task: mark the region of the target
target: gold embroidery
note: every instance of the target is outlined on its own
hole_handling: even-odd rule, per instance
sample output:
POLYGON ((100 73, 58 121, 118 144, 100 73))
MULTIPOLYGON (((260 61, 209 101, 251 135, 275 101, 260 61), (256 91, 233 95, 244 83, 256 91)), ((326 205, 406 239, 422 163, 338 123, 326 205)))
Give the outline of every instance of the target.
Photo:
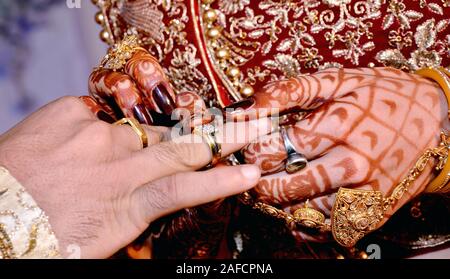
POLYGON ((11 241, 5 228, 4 224, 0 223, 0 248, 1 256, 0 258, 5 259, 11 259, 16 258, 11 241))
POLYGON ((423 17, 422 13, 416 11, 410 10, 405 11, 405 5, 402 1, 394 0, 390 0, 387 10, 387 14, 383 19, 382 29, 387 30, 393 24, 396 19, 403 29, 410 29, 410 22, 413 21, 418 20, 423 17))
POLYGON ((250 0, 219 0, 219 5, 221 10, 226 14, 234 14, 244 9, 245 6, 249 4, 250 0))
POLYGON ((417 28, 414 34, 414 39, 417 49, 411 53, 411 55, 409 59, 403 56, 399 49, 399 45, 396 49, 390 49, 379 52, 376 57, 377 60, 385 65, 407 70, 414 71, 424 67, 437 67, 440 65, 442 58, 439 52, 431 48, 441 45, 448 48, 450 46, 448 42, 436 41, 437 32, 442 32, 448 26, 449 20, 443 20, 436 24, 434 19, 429 19, 417 27, 417 28))
POLYGON ((187 24, 191 20, 188 15, 188 10, 185 1, 181 0, 138 0, 134 1, 124 0, 99 0, 95 3, 100 9, 105 20, 99 22, 103 27, 105 32, 110 33, 107 42, 112 46, 115 41, 123 38, 125 29, 129 33, 140 35, 139 38, 144 45, 148 46, 148 50, 160 61, 164 60, 167 56, 171 57, 170 65, 166 65, 164 69, 176 92, 194 91, 204 97, 207 103, 214 104, 216 98, 209 81, 199 69, 202 62, 199 58, 197 49, 194 44, 190 44, 186 38, 187 34, 185 30, 187 24), (163 18, 169 18, 168 25, 163 22, 163 18), (126 26, 122 25, 126 22, 126 26))
POLYGON ((23 254, 25 255, 31 252, 36 248, 37 244, 38 231, 38 227, 37 224, 33 224, 30 231, 30 234, 28 248, 26 252, 23 254))
POLYGON ((110 24, 110 28, 104 24, 105 31, 110 30, 111 37, 123 37, 123 31, 133 27, 160 62, 170 56, 170 64, 163 65, 177 92, 194 89, 210 103, 215 103, 218 90, 211 76, 211 71, 216 73, 232 98, 238 100, 253 93, 253 86, 258 87, 262 84, 316 69, 342 66, 339 62, 344 60, 356 66, 373 66, 379 63, 384 65, 412 71, 420 67, 439 65, 444 57, 449 57, 450 35, 437 40, 437 35, 446 32, 450 19, 436 20, 432 18, 424 18, 425 11, 442 17, 450 5, 450 0, 417 0, 413 5, 403 0, 306 0, 302 1, 286 0, 195 0, 188 2, 180 0, 98 0, 98 4, 110 24), (386 30, 385 34, 389 49, 383 49, 374 55, 375 42, 373 31, 379 28, 386 30), (197 20, 201 22, 200 39, 189 42, 185 30, 188 23, 197 26, 197 20), (197 48, 203 46, 203 38, 206 42, 207 57, 214 70, 205 65, 197 48), (195 21, 187 11, 187 4, 200 17, 195 21), (324 59, 324 46, 331 50, 331 57, 324 59), (401 52, 406 48, 412 48, 407 58, 401 52), (367 59, 367 65, 361 65, 362 56, 367 59), (156 24, 162 28, 151 29, 156 24), (320 38, 325 46, 317 43, 320 38), (202 65, 210 70, 204 72, 202 65), (417 21, 422 22, 415 28, 417 21))
POLYGON ((401 28, 396 29, 398 30, 391 30, 388 37, 389 39, 389 45, 396 48, 401 49, 404 47, 409 47, 412 45, 412 41, 413 35, 412 31, 405 31, 401 28))
POLYGON ((25 190, 9 173, 5 168, 0 167, 0 184, 7 189, 1 197, 0 210, 0 258, 48 258, 59 257, 58 242, 54 234, 51 229, 48 219, 44 212, 38 207, 33 199, 25 190))
POLYGON ((149 37, 159 43, 162 43, 164 39, 162 32, 164 26, 162 25, 163 13, 157 9, 156 5, 151 3, 147 0, 138 0, 134 2, 125 1, 120 9, 123 19, 130 25, 144 32, 149 35, 149 37))

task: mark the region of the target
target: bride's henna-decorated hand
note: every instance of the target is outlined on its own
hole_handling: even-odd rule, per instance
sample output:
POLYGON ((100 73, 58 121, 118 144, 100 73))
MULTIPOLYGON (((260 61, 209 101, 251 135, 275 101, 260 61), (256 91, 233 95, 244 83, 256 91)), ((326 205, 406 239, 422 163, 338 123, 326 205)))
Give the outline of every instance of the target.
POLYGON ((156 59, 143 49, 139 49, 133 54, 124 67, 123 73, 103 68, 96 69, 91 75, 89 79, 89 91, 91 96, 95 99, 97 106, 90 105, 90 100, 84 100, 100 118, 107 113, 115 119, 123 117, 135 118, 141 123, 151 125, 159 125, 170 126, 175 123, 171 120, 172 113, 178 108, 186 108, 190 113, 204 111, 206 107, 200 96, 194 93, 186 92, 181 94, 175 95, 161 67, 158 63, 156 59))
MULTIPOLYGON (((339 187, 380 190, 385 196, 391 194, 394 186, 406 176, 408 171, 427 148, 436 146, 439 142, 440 131, 449 126, 445 96, 437 84, 415 75, 388 68, 364 68, 360 69, 331 69, 322 71, 315 74, 272 83, 255 95, 253 100, 245 101, 232 107, 243 106, 246 110, 232 114, 235 117, 255 112, 249 108, 280 108, 281 112, 293 109, 301 109, 309 112, 305 119, 297 122, 288 129, 288 135, 298 151, 304 154, 309 161, 308 167, 289 176, 284 170, 284 163, 286 152, 278 132, 264 137, 246 147, 243 151, 246 162, 258 164, 265 174, 255 189, 260 200, 280 206, 293 213, 309 199, 309 205, 329 215, 335 199, 335 194, 339 187)), ((413 197, 421 193, 426 185, 433 177, 431 163, 398 203, 387 212, 387 218, 413 197)))

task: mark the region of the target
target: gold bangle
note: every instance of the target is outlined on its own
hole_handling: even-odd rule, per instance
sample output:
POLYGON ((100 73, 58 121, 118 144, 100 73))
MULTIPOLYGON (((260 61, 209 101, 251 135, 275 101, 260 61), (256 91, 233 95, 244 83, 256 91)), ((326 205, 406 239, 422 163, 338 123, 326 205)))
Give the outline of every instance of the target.
MULTIPOLYGON (((446 97, 448 106, 450 107, 450 71, 443 67, 438 68, 426 68, 418 70, 415 73, 423 77, 431 79, 438 83, 442 89, 446 97)), ((449 160, 445 160, 445 163, 437 166, 436 169, 441 171, 436 178, 431 181, 427 186, 424 192, 429 193, 446 193, 450 192, 450 164, 449 160)), ((448 149, 446 153, 442 155, 447 159, 448 153, 448 149)), ((450 109, 448 115, 450 116, 450 109)))
POLYGON ((138 136, 140 140, 143 149, 144 148, 148 147, 148 139, 147 135, 145 131, 142 127, 140 123, 136 120, 131 118, 123 118, 112 124, 115 125, 122 125, 126 124, 129 125, 138 136))

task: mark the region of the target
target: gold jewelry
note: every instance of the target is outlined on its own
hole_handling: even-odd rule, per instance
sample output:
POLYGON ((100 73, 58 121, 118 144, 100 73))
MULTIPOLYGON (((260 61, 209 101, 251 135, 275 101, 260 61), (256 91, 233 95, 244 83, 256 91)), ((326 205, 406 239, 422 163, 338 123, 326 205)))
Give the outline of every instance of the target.
POLYGON ((143 149, 144 148, 148 147, 148 137, 145 131, 141 125, 137 120, 130 118, 123 118, 113 124, 114 125, 122 125, 126 124, 130 126, 138 136, 140 140, 143 149))
MULTIPOLYGON (((450 107, 450 71, 442 67, 438 68, 427 68, 421 69, 415 72, 417 74, 423 77, 431 79, 435 81, 439 84, 443 91, 446 97, 448 106, 450 107)), ((437 166, 436 170, 442 170, 439 174, 434 180, 429 183, 424 192, 433 193, 446 193, 450 192, 450 162, 446 159, 443 164, 437 166)), ((445 152, 441 155, 447 158, 448 156, 448 150, 444 150, 445 152)), ((450 119, 450 109, 448 113, 450 119)))
POLYGON ((379 191, 363 190, 340 188, 336 196, 336 200, 331 215, 331 226, 323 217, 322 213, 314 209, 308 207, 306 202, 305 208, 301 208, 295 211, 293 215, 275 207, 259 201, 255 201, 248 191, 240 195, 240 201, 245 204, 270 216, 279 219, 284 220, 289 228, 296 229, 297 225, 316 229, 323 232, 327 232, 331 231, 336 241, 341 245, 347 247, 353 247, 362 238, 369 233, 376 229, 384 217, 385 212, 401 198, 411 185, 423 171, 432 157, 438 158, 438 163, 436 168, 442 168, 447 160, 447 155, 450 148, 450 139, 445 132, 441 132, 441 142, 438 147, 428 149, 417 161, 414 167, 410 170, 408 174, 394 189, 389 197, 383 199, 383 194, 379 191))
POLYGON ((139 48, 140 50, 139 43, 139 38, 135 35, 126 35, 123 40, 113 45, 101 62, 101 67, 115 71, 121 70, 126 63, 139 48))
POLYGON ((305 207, 297 210, 292 214, 275 207, 259 201, 255 201, 249 192, 245 192, 240 195, 239 199, 242 203, 250 206, 254 209, 258 210, 267 215, 277 219, 284 220, 290 229, 296 229, 297 225, 317 229, 320 231, 326 232, 331 230, 330 224, 325 221, 325 216, 320 212, 312 208, 308 207, 308 202, 305 203, 305 207))
POLYGON ((216 136, 217 132, 216 126, 210 123, 209 124, 205 124, 197 126, 194 127, 192 133, 194 134, 202 137, 208 145, 211 151, 212 157, 211 161, 206 167, 208 168, 213 166, 218 163, 221 158, 222 154, 221 155, 222 151, 221 144, 217 142, 216 136))
POLYGON ((13 246, 11 242, 10 238, 7 232, 6 231, 5 227, 1 222, 0 224, 0 258, 3 259, 12 259, 16 258, 16 256, 14 252, 13 246))
POLYGON ((447 158, 448 151, 450 147, 450 139, 445 132, 441 132, 441 142, 438 147, 428 149, 417 161, 414 167, 410 170, 408 174, 394 189, 389 197, 383 199, 383 195, 380 191, 370 190, 363 190, 340 188, 337 194, 331 215, 331 227, 333 235, 336 241, 343 246, 348 247, 352 247, 362 238, 369 233, 375 230, 384 217, 385 212, 399 200, 403 197, 404 193, 408 191, 410 186, 423 171, 432 157, 436 157, 439 161, 437 167, 438 168, 444 165, 447 158))
POLYGON ((320 226, 320 225, 325 223, 325 215, 320 212, 312 208, 308 207, 309 200, 308 199, 305 203, 304 207, 296 210, 293 215, 297 222, 305 226, 310 228, 314 228, 320 226))
POLYGON ((353 247, 356 243, 360 239, 370 232, 376 229, 378 224, 383 218, 384 213, 382 205, 383 205, 383 196, 380 191, 362 190, 340 188, 337 194, 332 213, 331 226, 334 239, 341 245, 347 247, 353 247))

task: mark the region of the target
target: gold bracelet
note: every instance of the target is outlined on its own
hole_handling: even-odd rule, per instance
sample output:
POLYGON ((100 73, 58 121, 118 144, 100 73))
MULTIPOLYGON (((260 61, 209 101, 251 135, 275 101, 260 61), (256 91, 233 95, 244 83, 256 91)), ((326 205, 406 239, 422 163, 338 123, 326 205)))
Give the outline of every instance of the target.
POLYGON ((336 241, 341 245, 345 247, 354 247, 358 241, 369 233, 375 230, 383 219, 387 210, 403 197, 404 193, 408 191, 410 186, 423 171, 432 157, 437 158, 439 162, 435 168, 442 168, 447 160, 448 152, 450 148, 450 138, 446 132, 441 132, 441 142, 437 147, 428 149, 424 153, 416 162, 413 168, 409 170, 408 175, 395 187, 390 196, 384 198, 382 192, 373 190, 364 190, 340 188, 336 196, 336 200, 333 207, 331 215, 331 224, 325 220, 322 213, 312 208, 309 208, 306 203, 304 208, 297 209, 293 214, 288 213, 280 209, 262 202, 256 201, 253 198, 248 192, 241 194, 240 199, 241 202, 272 217, 279 219, 284 220, 289 228, 294 229, 298 226, 313 228, 323 232, 327 232, 331 231, 336 241))
MULTIPOLYGON (((397 185, 389 196, 385 198, 381 191, 340 188, 336 196, 331 215, 331 222, 327 221, 322 213, 308 206, 306 201, 304 208, 297 209, 293 215, 273 206, 256 200, 247 192, 241 194, 240 201, 265 214, 284 221, 290 229, 295 229, 300 226, 316 229, 323 232, 331 231, 336 241, 344 247, 354 247, 358 241, 369 233, 377 229, 387 210, 397 203, 425 169, 431 158, 435 158, 439 161, 434 169, 443 171, 430 185, 438 185, 432 188, 436 191, 449 192, 450 163, 447 159, 449 154, 450 146, 450 139, 446 132, 441 132, 440 138, 441 142, 437 147, 428 149, 419 158, 412 169, 410 169, 406 177, 397 185)), ((444 68, 437 69, 422 69, 415 73, 436 80, 441 86, 450 105, 450 71, 444 68)), ((431 191, 429 185, 426 191, 431 191)))
MULTIPOLYGON (((431 79, 435 81, 439 84, 443 91, 446 97, 448 106, 450 107, 450 71, 443 67, 438 68, 427 68, 421 69, 415 72, 417 74, 423 77, 431 79)), ((436 169, 441 171, 435 179, 429 183, 424 192, 431 193, 446 193, 450 192, 450 163, 447 159, 443 165, 436 169)), ((448 115, 450 116, 450 109, 448 115)))

